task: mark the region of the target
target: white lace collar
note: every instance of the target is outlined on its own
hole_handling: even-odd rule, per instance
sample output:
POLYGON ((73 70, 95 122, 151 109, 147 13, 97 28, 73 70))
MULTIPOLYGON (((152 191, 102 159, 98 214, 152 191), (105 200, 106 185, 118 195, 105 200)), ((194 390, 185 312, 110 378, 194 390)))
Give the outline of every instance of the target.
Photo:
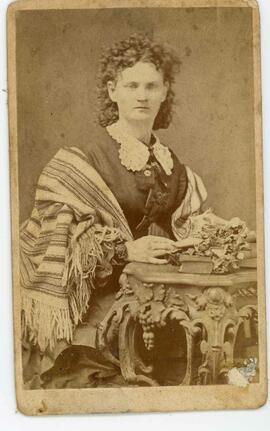
MULTIPOLYGON (((118 122, 106 127, 107 131, 112 138, 120 144, 119 153, 119 157, 122 165, 133 172, 142 170, 148 162, 149 156, 149 148, 139 140, 125 132, 118 122)), ((167 175, 171 175, 173 167, 173 160, 170 152, 168 148, 161 144, 159 139, 153 131, 153 135, 156 140, 155 144, 152 146, 153 150, 153 154, 164 170, 167 175)))

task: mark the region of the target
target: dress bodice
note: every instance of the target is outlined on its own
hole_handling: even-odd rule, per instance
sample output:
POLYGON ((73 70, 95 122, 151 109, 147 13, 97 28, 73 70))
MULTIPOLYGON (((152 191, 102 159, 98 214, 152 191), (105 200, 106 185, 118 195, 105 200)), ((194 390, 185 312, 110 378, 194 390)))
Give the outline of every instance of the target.
POLYGON ((90 164, 97 170, 116 198, 123 211, 135 238, 137 238, 147 234, 147 230, 150 224, 154 222, 167 232, 168 236, 172 236, 170 224, 171 215, 180 204, 185 195, 187 184, 187 179, 185 167, 179 161, 176 156, 172 152, 173 164, 172 174, 166 175, 164 170, 156 159, 151 149, 151 141, 149 149, 149 158, 145 168, 137 172, 132 172, 122 165, 119 156, 119 152, 120 144, 109 135, 105 129, 100 128, 98 135, 95 135, 95 141, 91 142, 84 150, 88 157, 90 164))

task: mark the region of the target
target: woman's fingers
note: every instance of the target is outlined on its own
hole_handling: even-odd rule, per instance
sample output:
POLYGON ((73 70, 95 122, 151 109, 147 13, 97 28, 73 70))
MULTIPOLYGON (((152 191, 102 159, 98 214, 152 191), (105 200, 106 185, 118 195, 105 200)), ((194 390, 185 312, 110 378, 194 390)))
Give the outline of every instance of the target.
POLYGON ((126 242, 126 244, 128 255, 128 260, 138 262, 148 262, 158 264, 166 264, 168 260, 164 259, 157 259, 157 257, 163 256, 169 253, 173 252, 178 249, 174 245, 174 241, 167 238, 158 237, 152 236, 146 236, 135 240, 126 242))
POLYGON ((166 244, 155 244, 157 245, 152 245, 151 250, 153 251, 164 250, 166 252, 170 252, 174 251, 175 253, 176 249, 176 248, 170 245, 166 244))
POLYGON ((173 243, 174 241, 168 238, 160 236, 155 236, 149 235, 144 238, 148 238, 152 241, 158 241, 158 242, 160 241, 171 242, 173 243))
POLYGON ((162 248, 166 247, 170 247, 172 248, 176 247, 175 242, 167 238, 157 237, 152 237, 150 240, 150 242, 151 246, 156 248, 157 247, 162 248))
POLYGON ((158 248, 160 249, 151 250, 151 253, 150 253, 152 257, 162 256, 163 255, 167 254, 173 250, 171 249, 166 248, 162 249, 164 248, 158 248))
POLYGON ((202 241, 202 239, 200 238, 190 237, 188 238, 184 238, 186 239, 179 240, 175 242, 175 247, 178 248, 192 247, 192 246, 200 244, 202 241))
POLYGON ((165 264, 169 262, 165 259, 159 259, 154 257, 150 257, 152 258, 149 258, 148 262, 154 264, 165 264))

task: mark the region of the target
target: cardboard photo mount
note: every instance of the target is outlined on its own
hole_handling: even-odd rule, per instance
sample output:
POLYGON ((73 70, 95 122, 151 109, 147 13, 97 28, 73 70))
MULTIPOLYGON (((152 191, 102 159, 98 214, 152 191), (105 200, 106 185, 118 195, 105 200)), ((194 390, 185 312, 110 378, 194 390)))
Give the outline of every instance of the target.
POLYGON ((13 3, 9 6, 7 14, 8 24, 8 74, 9 108, 10 162, 11 182, 12 236, 13 270, 13 300, 14 304, 15 352, 16 393, 18 409, 26 415, 42 415, 82 413, 115 412, 145 412, 150 411, 159 412, 189 410, 246 409, 260 408, 267 400, 266 328, 264 261, 264 231, 262 151, 260 41, 260 30, 259 9, 256 1, 250 0, 144 0, 107 0, 46 0, 42 1, 22 0, 13 3), (74 389, 24 390, 22 374, 20 302, 19 259, 19 187, 18 122, 17 99, 18 92, 16 46, 16 20, 19 14, 48 10, 56 11, 93 9, 126 8, 139 8, 248 8, 252 9, 253 35, 254 132, 256 168, 256 211, 258 270, 257 277, 258 287, 258 321, 260 374, 258 383, 251 383, 244 387, 233 385, 206 385, 151 387, 137 387, 74 389))

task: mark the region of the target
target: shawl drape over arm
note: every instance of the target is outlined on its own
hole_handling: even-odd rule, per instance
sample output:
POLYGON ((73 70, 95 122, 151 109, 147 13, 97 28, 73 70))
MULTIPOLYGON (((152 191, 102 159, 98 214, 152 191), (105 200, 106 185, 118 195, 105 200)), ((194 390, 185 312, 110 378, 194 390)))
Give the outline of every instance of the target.
MULTIPOLYGON (((38 345, 40 351, 52 350, 59 339, 72 343, 74 329, 88 309, 92 290, 97 286, 95 278, 98 268, 104 261, 112 259, 113 242, 119 240, 123 241, 132 240, 133 236, 123 212, 117 200, 97 171, 90 165, 87 158, 78 148, 62 148, 44 169, 39 179, 36 192, 35 203, 31 216, 21 227, 20 242, 20 264, 22 296, 22 326, 23 336, 33 344, 38 345)), ((206 198, 206 192, 201 179, 187 167, 188 185, 185 196, 180 206, 172 216, 172 228, 176 239, 189 235, 186 227, 190 216, 198 212, 206 198)))
POLYGON ((199 175, 195 173, 187 166, 185 166, 188 180, 188 184, 185 196, 181 204, 172 215, 171 220, 172 230, 174 235, 176 239, 180 240, 188 237, 191 232, 192 228, 192 220, 196 220, 196 216, 202 212, 202 207, 207 198, 207 192, 202 180, 199 175))
POLYGON ((98 173, 91 167, 83 153, 75 148, 62 148, 44 169, 38 181, 34 208, 29 220, 22 225, 20 236, 20 270, 21 276, 23 321, 22 322, 23 335, 43 351, 48 347, 52 350, 56 341, 62 339, 71 342, 75 325, 81 320, 88 307, 91 294, 94 284, 95 269, 97 264, 104 256, 105 250, 111 242, 117 239, 131 240, 132 235, 127 222, 117 201, 98 173))

